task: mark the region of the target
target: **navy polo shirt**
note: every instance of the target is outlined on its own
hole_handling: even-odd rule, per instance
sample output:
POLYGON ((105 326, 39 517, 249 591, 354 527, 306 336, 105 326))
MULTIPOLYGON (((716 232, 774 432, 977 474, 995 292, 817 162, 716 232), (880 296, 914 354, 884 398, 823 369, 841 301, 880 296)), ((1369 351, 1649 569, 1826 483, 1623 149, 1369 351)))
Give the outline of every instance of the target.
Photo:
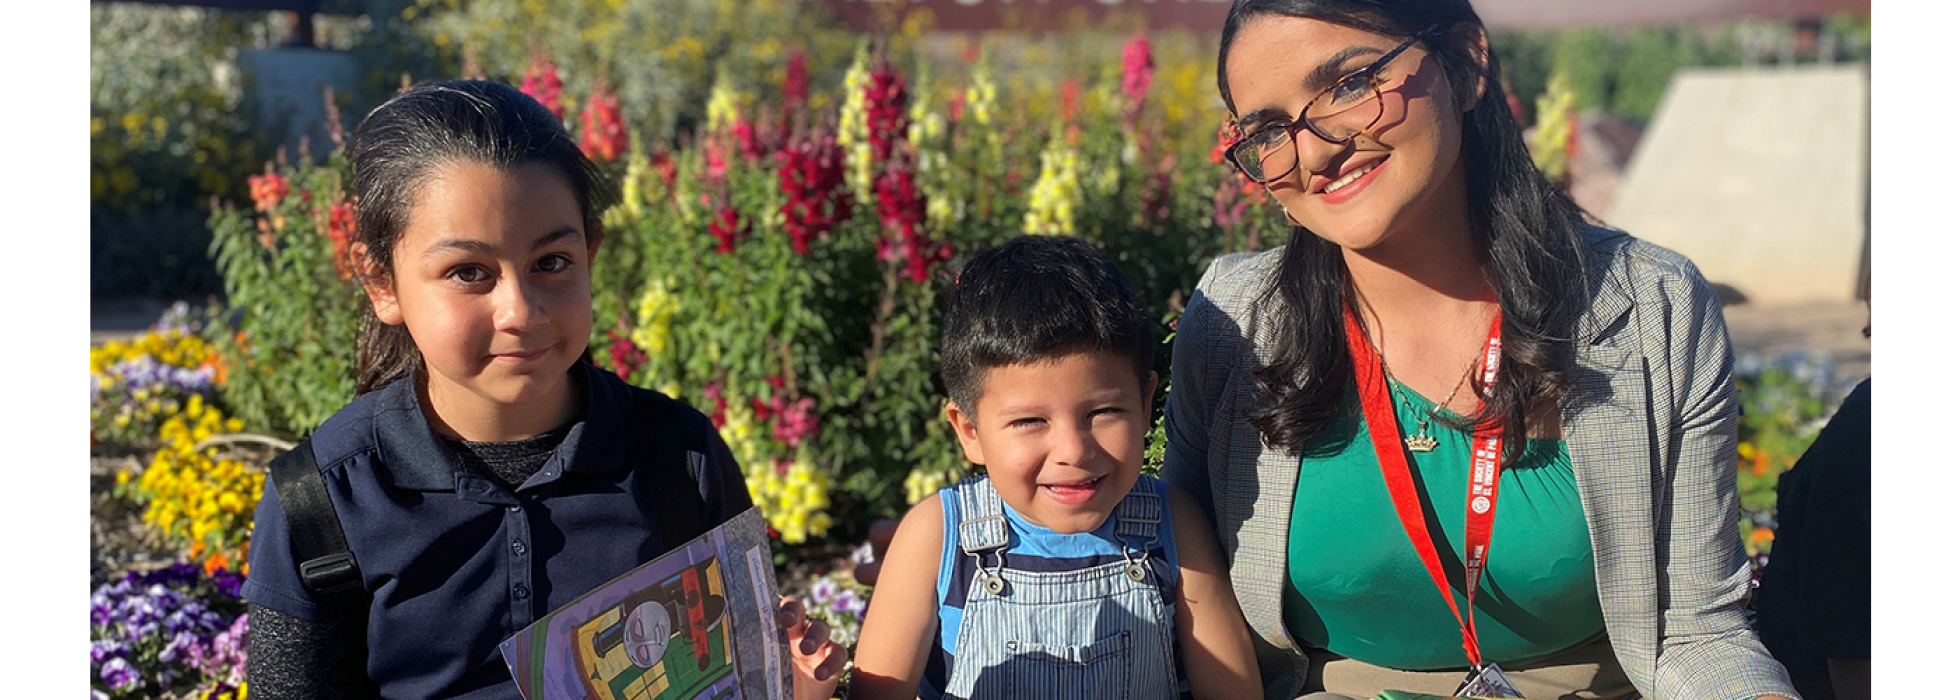
MULTIPOLYGON (((650 391, 629 385, 611 373, 581 361, 570 370, 587 390, 584 414, 536 474, 513 491, 488 476, 466 470, 460 457, 433 432, 420 408, 412 377, 359 397, 327 420, 311 437, 315 457, 372 601, 367 613, 368 674, 386 698, 521 698, 497 646, 542 616, 682 543, 667 541, 660 532, 656 491, 673 483, 643 462, 656 454, 643 405, 650 391)), ((298 618, 317 621, 344 613, 317 601, 302 585, 276 490, 267 487, 258 507, 244 596, 253 603, 298 618)), ((740 469, 706 416, 681 405, 684 426, 710 453, 688 459, 709 523, 719 523, 752 505, 740 469)))

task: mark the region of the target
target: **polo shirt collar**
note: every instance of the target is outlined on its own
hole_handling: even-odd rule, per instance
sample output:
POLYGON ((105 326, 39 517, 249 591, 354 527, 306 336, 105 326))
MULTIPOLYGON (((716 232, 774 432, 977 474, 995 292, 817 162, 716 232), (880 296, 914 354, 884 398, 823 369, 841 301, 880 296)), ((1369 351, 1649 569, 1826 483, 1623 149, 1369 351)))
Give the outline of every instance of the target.
MULTIPOLYGON (((434 432, 422 410, 416 389, 418 369, 412 369, 409 375, 377 391, 372 422, 379 458, 376 469, 396 488, 423 491, 451 491, 457 489, 456 474, 465 468, 461 457, 434 432)), ((581 419, 574 424, 550 460, 567 465, 568 471, 599 472, 624 468, 623 392, 628 389, 590 362, 579 361, 569 371, 586 387, 586 405, 581 419)))
POLYGON ((631 389, 615 375, 587 361, 579 361, 573 366, 572 373, 583 371, 586 402, 583 418, 574 425, 558 449, 556 457, 563 460, 570 472, 603 472, 625 468, 625 417, 629 406, 627 393, 631 389))

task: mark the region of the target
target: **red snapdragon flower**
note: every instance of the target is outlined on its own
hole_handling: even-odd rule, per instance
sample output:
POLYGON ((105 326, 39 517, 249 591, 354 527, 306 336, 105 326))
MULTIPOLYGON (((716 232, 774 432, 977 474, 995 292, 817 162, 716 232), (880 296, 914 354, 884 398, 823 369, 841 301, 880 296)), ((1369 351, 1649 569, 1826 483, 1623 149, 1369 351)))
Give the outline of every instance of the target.
POLYGON ((903 76, 886 61, 881 59, 871 71, 864 88, 865 111, 869 143, 872 149, 873 163, 883 163, 891 157, 897 144, 904 138, 908 125, 907 113, 908 93, 903 76))
POLYGON ((630 137, 621 118, 617 95, 606 88, 602 82, 597 82, 581 115, 581 132, 580 149, 590 158, 596 161, 610 161, 619 157, 630 146, 630 137))
POLYGON ((1166 169, 1161 169, 1152 174, 1145 182, 1142 195, 1142 209, 1146 219, 1167 219, 1170 215, 1170 195, 1171 183, 1170 172, 1166 169))
POLYGON ((725 179, 728 168, 727 157, 725 152, 726 147, 722 139, 710 133, 704 140, 702 150, 705 163, 706 178, 710 184, 716 184, 721 182, 725 179))
POLYGON ((716 251, 723 254, 732 253, 737 243, 749 233, 749 225, 735 208, 724 206, 717 211, 710 224, 710 232, 718 241, 716 251))
POLYGON ((1145 35, 1139 33, 1123 47, 1123 67, 1122 90, 1130 100, 1132 113, 1140 111, 1154 73, 1154 63, 1151 50, 1151 44, 1145 35))
POLYGON ((617 375, 623 380, 628 379, 631 374, 648 361, 648 355, 634 343, 627 334, 623 334, 618 330, 612 330, 607 332, 610 342, 608 351, 617 375))
POLYGON ((1226 156, 1226 151, 1236 137, 1237 131, 1233 125, 1229 116, 1222 117, 1218 127, 1214 146, 1210 154, 1210 161, 1215 164, 1224 164, 1226 156))
POLYGON ((772 425, 772 431, 775 438, 794 449, 816 432, 817 421, 813 398, 804 397, 792 403, 780 395, 772 398, 772 409, 776 414, 776 418, 772 425))
POLYGON ((274 208, 290 191, 289 181, 278 173, 269 171, 263 175, 248 176, 250 195, 253 200, 255 209, 260 212, 267 212, 274 208))
POLYGON ((520 90, 538 101, 562 121, 564 117, 564 108, 562 102, 562 83, 558 76, 557 67, 543 54, 533 55, 531 63, 520 84, 520 90))
POLYGON ((656 150, 651 157, 650 164, 653 170, 667 189, 671 190, 675 183, 677 175, 677 164, 671 154, 663 150, 656 150))
POLYGON ((1073 122, 1079 109, 1080 99, 1080 83, 1073 77, 1066 77, 1060 86, 1059 97, 1063 122, 1073 122))
POLYGON ((850 214, 853 196, 845 185, 843 152, 831 134, 824 133, 814 138, 804 140, 778 153, 782 163, 778 171, 780 188, 787 198, 781 210, 794 253, 809 254, 811 242, 826 236, 850 214))
POLYGON ((730 135, 736 141, 738 155, 746 162, 753 162, 760 159, 764 153, 757 135, 755 126, 746 120, 738 116, 730 127, 730 135))
POLYGON ((332 241, 334 262, 339 278, 345 280, 351 277, 356 264, 351 247, 356 224, 357 211, 353 201, 343 201, 333 205, 328 211, 327 224, 324 233, 332 241))
POLYGON ((712 408, 709 417, 718 430, 725 423, 727 402, 722 393, 722 385, 720 381, 709 381, 704 385, 702 390, 705 397, 712 408))
POLYGON ((929 279, 931 267, 950 259, 952 252, 950 244, 926 239, 922 230, 925 217, 925 199, 917 187, 912 172, 901 163, 895 161, 875 183, 879 218, 887 234, 879 238, 877 256, 880 261, 903 260, 909 280, 922 284, 929 279))
POLYGON ((800 49, 794 49, 789 55, 785 70, 785 77, 782 87, 782 97, 786 110, 800 108, 807 99, 809 80, 806 54, 800 49))

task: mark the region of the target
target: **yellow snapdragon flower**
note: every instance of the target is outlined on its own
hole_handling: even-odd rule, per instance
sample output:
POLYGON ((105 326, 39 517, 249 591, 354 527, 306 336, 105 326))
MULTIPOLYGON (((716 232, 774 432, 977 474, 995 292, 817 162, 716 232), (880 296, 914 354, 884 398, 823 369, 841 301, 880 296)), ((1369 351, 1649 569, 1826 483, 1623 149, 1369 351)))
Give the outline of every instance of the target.
POLYGON ((846 152, 846 178, 859 202, 871 202, 873 177, 864 91, 869 80, 869 53, 861 46, 845 76, 838 124, 837 143, 846 152))
POLYGON ((1042 165, 1037 181, 1030 189, 1030 206, 1024 218, 1024 232, 1030 234, 1061 235, 1074 235, 1074 208, 1080 196, 1080 168, 1076 152, 1057 140, 1043 151, 1040 157, 1042 165))
POLYGON ((630 333, 630 340, 648 355, 650 362, 659 357, 664 357, 670 346, 669 340, 672 334, 671 324, 673 316, 680 309, 680 301, 669 292, 668 280, 656 278, 648 282, 637 304, 635 329, 630 333))
POLYGON ((829 515, 824 512, 830 505, 828 495, 832 486, 832 480, 826 471, 818 469, 805 453, 800 452, 783 467, 772 459, 746 463, 744 471, 753 501, 761 508, 766 519, 781 535, 785 543, 798 544, 826 533, 833 523, 829 515))

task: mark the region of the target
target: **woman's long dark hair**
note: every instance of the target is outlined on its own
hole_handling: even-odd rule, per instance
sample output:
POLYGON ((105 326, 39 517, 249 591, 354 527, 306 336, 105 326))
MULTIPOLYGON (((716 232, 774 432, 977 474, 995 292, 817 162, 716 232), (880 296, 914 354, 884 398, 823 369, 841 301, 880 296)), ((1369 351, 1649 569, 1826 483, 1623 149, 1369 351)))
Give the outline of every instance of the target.
MULTIPOLYGON (((367 246, 362 268, 363 281, 393 285, 392 252, 433 169, 454 162, 473 162, 509 171, 528 164, 543 164, 556 170, 571 188, 586 222, 595 220, 618 196, 596 166, 579 148, 558 118, 534 99, 508 84, 485 81, 448 81, 423 84, 401 92, 369 113, 356 129, 350 150, 357 209, 357 239, 367 246)), ((422 364, 421 355, 405 326, 384 324, 369 307, 360 341, 357 392, 363 394, 405 377, 422 364)))
MULTIPOLYGON (((1495 291, 1502 313, 1503 356, 1494 386, 1489 387, 1483 411, 1471 421, 1498 420, 1510 454, 1523 447, 1527 412, 1565 395, 1574 365, 1572 336, 1589 297, 1581 209, 1535 167, 1504 96, 1496 55, 1479 56, 1469 27, 1482 28, 1482 22, 1466 0, 1234 0, 1220 40, 1217 83, 1227 108, 1236 112, 1226 78, 1226 59, 1237 33, 1250 21, 1272 15, 1313 19, 1393 37, 1409 37, 1433 26, 1443 28, 1421 40, 1444 69, 1457 95, 1475 90, 1479 77, 1485 86, 1474 107, 1462 116, 1462 149, 1473 229, 1485 278, 1495 291)), ((1297 225, 1292 231, 1267 297, 1276 305, 1269 314, 1278 343, 1271 362, 1254 372, 1260 400, 1251 417, 1267 445, 1299 455, 1309 440, 1335 421, 1352 376, 1353 362, 1345 342, 1343 314, 1355 301, 1340 247, 1297 225)))

